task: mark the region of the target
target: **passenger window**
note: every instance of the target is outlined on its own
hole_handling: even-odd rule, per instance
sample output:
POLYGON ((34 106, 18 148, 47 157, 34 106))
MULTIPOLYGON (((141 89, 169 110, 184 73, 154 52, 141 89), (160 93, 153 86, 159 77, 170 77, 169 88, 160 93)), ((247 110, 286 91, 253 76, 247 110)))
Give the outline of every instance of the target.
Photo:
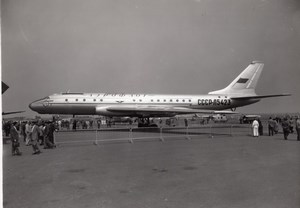
POLYGON ((83 99, 83 101, 86 101, 86 99, 83 99))
POLYGON ((96 102, 96 99, 92 100, 95 102, 96 102))
POLYGON ((78 101, 78 99, 75 100, 78 101))
POLYGON ((65 99, 65 101, 68 101, 68 99, 65 99))

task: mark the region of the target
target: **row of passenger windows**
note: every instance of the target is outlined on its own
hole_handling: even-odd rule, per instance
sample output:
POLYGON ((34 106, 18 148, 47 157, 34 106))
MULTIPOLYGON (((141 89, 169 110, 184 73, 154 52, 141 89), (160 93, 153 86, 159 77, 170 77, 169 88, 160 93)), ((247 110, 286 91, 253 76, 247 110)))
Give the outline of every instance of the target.
MULTIPOLYGON (((165 99, 156 99, 158 100, 151 99, 151 102, 167 102, 167 101, 171 102, 175 101, 173 102, 192 102, 192 100, 190 99, 167 99, 169 100, 165 99)), ((136 102, 141 102, 144 100, 140 99, 138 100, 134 99, 131 101, 136 102)), ((93 102, 95 102, 98 100, 94 99, 93 98, 93 102)), ((68 100, 70 99, 65 99, 66 102, 70 101, 68 100)), ((78 102, 79 100, 80 99, 76 99, 74 100, 78 102)), ((81 100, 85 102, 86 100, 87 99, 83 99, 81 100)), ((103 102, 103 99, 100 99, 100 102, 103 102)))
MULTIPOLYGON (((68 100, 70 99, 65 99, 66 102, 70 101, 68 100)), ((94 99, 92 100, 95 102, 98 100, 94 99)), ((79 101, 79 99, 75 99, 75 101, 79 101)), ((103 100, 104 99, 100 99, 101 103, 103 100)), ((86 101, 86 99, 83 99, 83 101, 86 101)))
MULTIPOLYGON (((163 100, 157 99, 158 100, 151 99, 151 102, 174 102, 172 101, 177 102, 192 102, 192 100, 190 99, 181 99, 183 100, 179 99, 174 100, 176 99, 172 99, 166 100, 168 99, 161 99, 163 100)), ((137 100, 133 99, 133 102, 139 102, 137 101, 141 102, 144 100, 141 99, 137 100)))
MULTIPOLYGON (((98 100, 94 99, 93 98, 93 102, 96 102, 98 100)), ((70 101, 68 100, 70 99, 65 99, 66 102, 70 101)), ((87 99, 83 99, 81 100, 85 102, 86 100, 87 99)), ((100 99, 100 102, 103 102, 103 99, 100 99)), ((75 99, 75 101, 79 101, 79 99, 75 99)))

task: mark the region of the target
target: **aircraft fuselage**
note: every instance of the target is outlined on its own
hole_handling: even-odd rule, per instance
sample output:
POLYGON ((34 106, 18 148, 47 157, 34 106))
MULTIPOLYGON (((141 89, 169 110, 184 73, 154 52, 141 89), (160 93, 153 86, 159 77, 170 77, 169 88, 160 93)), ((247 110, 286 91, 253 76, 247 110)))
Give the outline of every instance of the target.
MULTIPOLYGON (((107 107, 138 106, 165 106, 182 107, 191 109, 212 110, 223 110, 230 109, 254 103, 259 101, 259 99, 250 99, 241 101, 233 100, 228 96, 222 95, 164 95, 142 94, 118 94, 96 93, 63 93, 59 94, 55 94, 45 98, 35 101, 28 106, 33 110, 41 114, 60 114, 83 115, 92 115, 115 116, 142 116, 134 112, 115 112, 107 111, 107 107)), ((169 112, 162 112, 155 115, 148 115, 155 117, 172 116, 176 115, 169 112)))

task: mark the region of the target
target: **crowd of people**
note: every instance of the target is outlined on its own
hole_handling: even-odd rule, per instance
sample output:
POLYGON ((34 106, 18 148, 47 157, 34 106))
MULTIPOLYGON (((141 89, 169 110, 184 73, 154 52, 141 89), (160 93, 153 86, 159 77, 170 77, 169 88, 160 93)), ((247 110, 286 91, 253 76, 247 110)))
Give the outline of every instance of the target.
MULTIPOLYGON (((41 152, 39 146, 43 146, 44 149, 52 149, 56 147, 54 139, 54 131, 58 130, 62 130, 63 128, 76 130, 76 128, 85 129, 93 128, 93 122, 94 121, 75 120, 71 121, 66 121, 62 120, 52 121, 45 121, 41 120, 12 122, 11 121, 3 122, 3 132, 6 137, 10 137, 12 146, 12 155, 23 155, 19 149, 20 145, 20 139, 22 138, 26 146, 32 146, 33 154, 40 154, 41 152)), ((284 139, 287 140, 290 133, 294 133, 294 128, 297 134, 297 140, 300 141, 300 115, 295 118, 285 116, 283 119, 269 117, 269 120, 267 121, 268 129, 268 135, 271 136, 278 133, 281 125, 284 139)), ((257 118, 252 122, 253 136, 256 137, 263 135, 263 125, 260 119, 257 118)), ((100 119, 94 123, 96 128, 100 129, 101 123, 100 119)), ((107 126, 110 122, 106 122, 107 126)), ((184 124, 187 125, 187 122, 184 124)))
POLYGON ((23 154, 19 149, 20 145, 20 141, 23 137, 23 141, 26 146, 32 146, 33 152, 34 155, 42 153, 39 146, 43 146, 44 149, 52 149, 56 147, 54 139, 54 131, 56 130, 56 126, 54 122, 50 121, 39 121, 30 121, 16 122, 18 121, 10 122, 4 122, 3 126, 6 136, 10 136, 11 140, 12 148, 12 156, 17 155, 19 156, 23 154))
MULTIPOLYGON (((59 130, 64 129, 68 129, 66 130, 73 129, 79 129, 77 128, 84 129, 89 129, 94 128, 94 121, 92 120, 75 120, 75 118, 72 122, 72 120, 58 120, 57 122, 57 126, 59 130)), ((98 128, 100 128, 99 126, 98 128)))
MULTIPOLYGON (((283 118, 283 120, 276 118, 274 118, 270 117, 268 121, 268 132, 269 136, 273 136, 273 135, 278 133, 279 129, 280 124, 281 125, 283 134, 284 140, 287 140, 290 133, 294 133, 294 126, 297 134, 297 140, 300 141, 300 118, 299 116, 294 119, 292 117, 288 118, 287 116, 283 118)), ((263 135, 263 125, 260 119, 258 118, 257 118, 253 121, 252 125, 253 131, 253 136, 256 137, 263 135)))
POLYGON ((80 129, 91 129, 96 128, 100 129, 101 124, 101 120, 98 120, 94 123, 93 120, 67 120, 45 121, 41 120, 25 121, 3 121, 2 125, 3 129, 4 136, 6 136, 6 138, 10 138, 12 146, 12 155, 22 155, 22 153, 19 149, 20 145, 20 140, 24 139, 23 140, 25 146, 32 146, 33 154, 38 154, 42 153, 39 146, 41 146, 45 149, 52 149, 56 147, 54 139, 54 131, 66 129, 64 130, 73 129, 73 130, 80 129))

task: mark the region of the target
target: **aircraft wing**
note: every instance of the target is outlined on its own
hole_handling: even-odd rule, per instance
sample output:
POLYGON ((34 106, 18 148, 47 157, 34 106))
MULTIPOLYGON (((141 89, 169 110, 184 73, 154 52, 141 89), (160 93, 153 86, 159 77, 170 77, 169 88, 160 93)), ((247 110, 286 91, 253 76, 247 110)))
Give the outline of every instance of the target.
POLYGON ((13 114, 22 113, 26 111, 14 111, 12 112, 2 112, 2 115, 6 115, 13 114))
POLYGON ((134 106, 130 105, 126 106, 122 105, 123 106, 111 106, 106 108, 106 110, 110 112, 121 113, 125 113, 132 114, 140 116, 160 117, 161 116, 174 116, 180 114, 215 114, 219 113, 226 114, 232 114, 235 112, 229 111, 211 111, 195 109, 184 107, 169 106, 151 105, 136 105, 134 106))
POLYGON ((259 99, 263 98, 276 97, 287 96, 291 96, 291 94, 274 94, 270 95, 257 95, 249 96, 245 96, 231 97, 231 99, 236 100, 252 99, 259 99))

